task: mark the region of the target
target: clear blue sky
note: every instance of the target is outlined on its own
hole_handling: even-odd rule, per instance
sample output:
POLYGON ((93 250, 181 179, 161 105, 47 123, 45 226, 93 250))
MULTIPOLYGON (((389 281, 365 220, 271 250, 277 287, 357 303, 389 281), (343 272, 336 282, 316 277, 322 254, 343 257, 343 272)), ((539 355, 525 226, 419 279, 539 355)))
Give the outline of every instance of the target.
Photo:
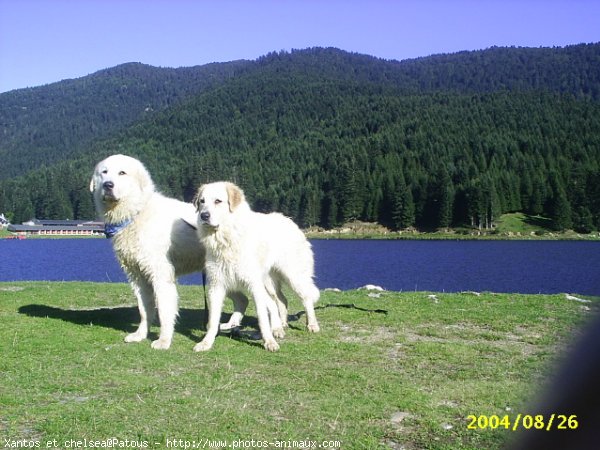
POLYGON ((190 66, 241 59, 255 59, 269 51, 297 49, 315 46, 330 46, 384 58, 400 60, 433 54, 488 48, 492 46, 559 46, 600 41, 600 0, 247 0, 0 0, 0 92, 84 76, 101 69, 132 61, 166 67, 190 66))

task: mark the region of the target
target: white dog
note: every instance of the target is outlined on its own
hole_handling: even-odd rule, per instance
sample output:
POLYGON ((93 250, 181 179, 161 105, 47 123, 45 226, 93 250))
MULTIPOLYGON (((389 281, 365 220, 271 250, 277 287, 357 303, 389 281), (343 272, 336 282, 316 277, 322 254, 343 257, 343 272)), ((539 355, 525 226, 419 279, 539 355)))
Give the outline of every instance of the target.
MULTIPOLYGON (((104 218, 106 235, 111 238, 116 255, 129 280, 137 300, 141 319, 138 329, 125 337, 125 342, 139 342, 146 339, 157 309, 161 326, 159 338, 151 343, 154 349, 168 349, 171 344, 178 311, 178 295, 175 282, 177 276, 202 270, 205 262, 204 249, 198 241, 195 230, 181 219, 195 213, 195 208, 192 204, 165 197, 156 191, 149 173, 140 161, 129 156, 113 155, 97 164, 90 185, 97 211, 104 218)), ((241 294, 231 293, 235 303, 247 304, 247 299, 241 294)))
MULTIPOLYGON (((311 246, 299 228, 289 219, 280 214, 261 214, 251 210, 240 188, 229 182, 219 182, 201 186, 194 200, 198 213, 198 236, 206 251, 206 270, 208 277, 209 322, 206 337, 194 347, 194 351, 205 351, 212 347, 219 328, 219 321, 225 296, 232 291, 244 290, 251 293, 255 301, 260 330, 267 350, 276 351, 279 347, 273 336, 283 336, 283 327, 287 320, 286 300, 281 293, 281 284, 286 282, 301 299, 306 310, 308 331, 319 332, 313 304, 319 299, 319 291, 313 282, 314 260, 311 246), (277 315, 274 299, 279 303, 281 318, 277 315)), ((233 323, 240 318, 244 310, 236 310, 232 319, 233 323)))

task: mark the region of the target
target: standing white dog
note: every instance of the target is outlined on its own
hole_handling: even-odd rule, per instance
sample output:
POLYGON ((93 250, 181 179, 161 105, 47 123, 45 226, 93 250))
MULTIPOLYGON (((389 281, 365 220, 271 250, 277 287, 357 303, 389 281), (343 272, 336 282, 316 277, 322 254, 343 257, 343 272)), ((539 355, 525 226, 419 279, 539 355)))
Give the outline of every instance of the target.
MULTIPOLYGON (((159 338, 151 343, 153 349, 168 349, 172 341, 178 310, 178 296, 175 277, 185 274, 202 270, 205 262, 204 249, 198 241, 195 230, 181 219, 195 213, 193 204, 166 197, 157 192, 148 172, 141 162, 129 156, 113 155, 98 163, 93 174, 90 185, 97 211, 104 218, 106 235, 111 238, 116 255, 129 280, 137 300, 141 319, 138 329, 125 337, 125 342, 139 342, 146 339, 157 309, 161 326, 159 338)), ((235 303, 247 304, 247 299, 239 293, 231 293, 235 303)))
MULTIPOLYGON (((319 291, 313 282, 314 260, 311 245, 294 222, 278 213, 262 214, 251 210, 240 188, 229 182, 218 182, 201 186, 194 200, 198 213, 198 236, 206 251, 206 270, 208 277, 209 322, 206 337, 194 347, 194 351, 205 351, 211 348, 217 335, 224 297, 231 291, 246 290, 254 297, 260 329, 266 350, 276 351, 279 347, 273 336, 283 336, 283 326, 287 321, 286 301, 281 292, 281 284, 286 282, 301 299, 306 310, 308 331, 319 332, 319 327, 314 310, 314 304, 319 298, 319 291), (281 318, 273 311, 274 299, 279 302, 281 318), (269 324, 269 311, 272 315, 269 324)), ((240 318, 243 311, 236 311, 240 318)))

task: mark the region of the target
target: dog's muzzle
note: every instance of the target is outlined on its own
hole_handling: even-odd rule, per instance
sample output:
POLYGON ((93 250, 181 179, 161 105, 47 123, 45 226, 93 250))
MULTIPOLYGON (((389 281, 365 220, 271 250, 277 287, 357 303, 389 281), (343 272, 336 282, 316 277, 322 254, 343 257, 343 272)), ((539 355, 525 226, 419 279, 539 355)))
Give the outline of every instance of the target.
POLYGON ((200 220, 202 223, 202 225, 209 227, 213 229, 217 229, 218 225, 211 223, 211 216, 210 212, 206 211, 202 211, 200 214, 200 220))
POLYGON ((116 200, 116 198, 113 190, 114 188, 114 182, 110 181, 107 181, 102 184, 103 192, 103 196, 105 200, 116 200))

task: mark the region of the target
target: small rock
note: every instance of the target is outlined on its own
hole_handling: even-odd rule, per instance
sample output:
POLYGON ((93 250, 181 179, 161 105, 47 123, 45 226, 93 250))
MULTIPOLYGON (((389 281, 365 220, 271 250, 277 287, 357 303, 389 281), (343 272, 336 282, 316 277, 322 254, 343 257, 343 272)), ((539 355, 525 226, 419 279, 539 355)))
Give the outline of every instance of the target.
POLYGON ((456 402, 448 400, 446 400, 439 403, 439 406, 445 406, 451 408, 457 408, 458 406, 458 404, 456 402))
POLYGON ((381 296, 381 294, 379 293, 369 293, 367 296, 371 298, 380 298, 381 296))
POLYGON ((329 292, 335 292, 337 293, 342 292, 339 288, 325 288, 324 291, 329 292))
POLYGON ((586 299, 582 299, 572 295, 566 294, 565 295, 566 299, 583 303, 591 303, 591 301, 586 299))
POLYGON ((398 442, 394 441, 390 439, 385 439, 387 440, 382 441, 383 445, 392 450, 406 450, 406 447, 402 444, 398 442))
POLYGON ((474 291, 463 291, 459 293, 462 294, 466 294, 478 296, 481 296, 481 293, 474 291))
POLYGON ((393 413, 390 419, 391 422, 395 424, 399 424, 405 419, 411 416, 408 412, 399 411, 394 413, 393 413))
POLYGON ((381 291, 385 291, 385 289, 384 289, 380 286, 369 284, 368 284, 364 286, 359 288, 359 289, 372 290, 381 291))

